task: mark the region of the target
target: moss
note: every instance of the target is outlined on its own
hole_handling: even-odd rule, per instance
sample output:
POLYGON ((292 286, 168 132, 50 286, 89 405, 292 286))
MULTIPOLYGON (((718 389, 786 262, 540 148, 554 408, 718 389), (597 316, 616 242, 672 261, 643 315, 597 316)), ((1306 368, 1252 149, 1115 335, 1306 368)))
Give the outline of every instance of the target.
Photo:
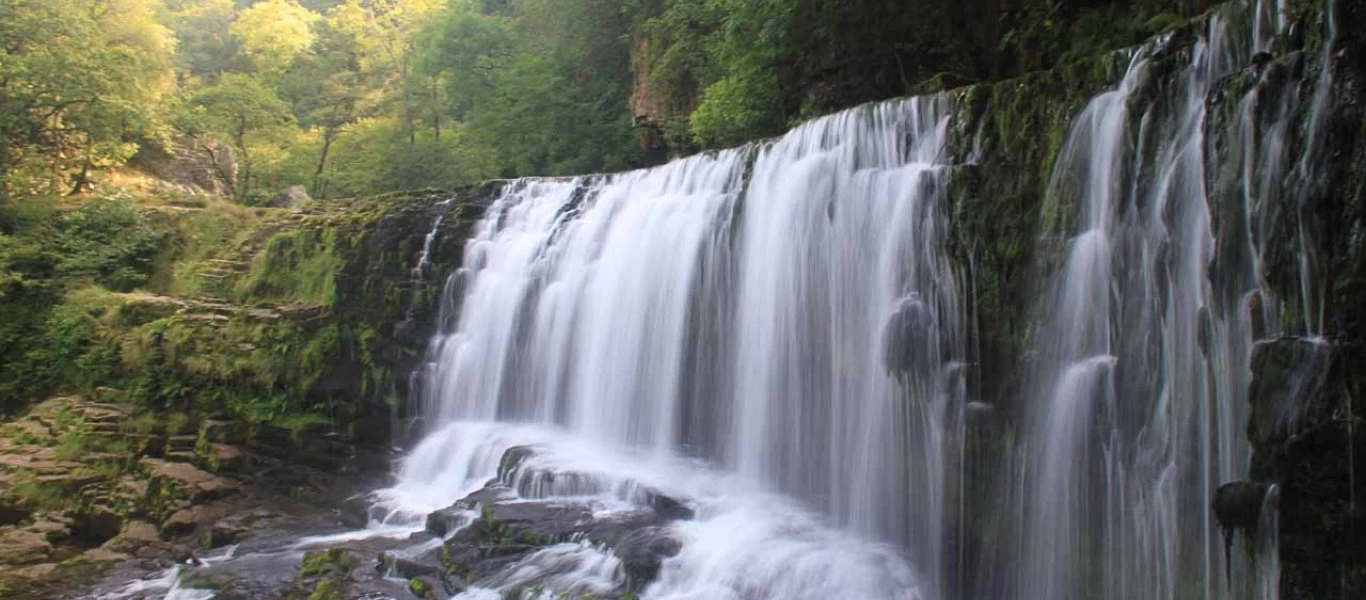
POLYGON ((408 580, 407 588, 416 597, 426 600, 433 600, 437 597, 433 585, 424 580, 419 578, 413 578, 408 580))
POLYGON ((354 566, 354 558, 343 548, 330 548, 322 551, 306 551, 299 571, 298 578, 302 579, 327 575, 345 576, 349 574, 354 566))
POLYGON ((317 582, 312 592, 308 597, 308 600, 345 600, 345 586, 342 582, 332 579, 322 579, 317 582))
POLYGON ((249 274, 236 288, 238 301, 249 304, 271 301, 288 300, 327 306, 335 302, 337 297, 337 277, 344 261, 337 251, 339 233, 335 230, 310 227, 303 227, 298 230, 279 233, 270 238, 265 250, 253 260, 249 274))

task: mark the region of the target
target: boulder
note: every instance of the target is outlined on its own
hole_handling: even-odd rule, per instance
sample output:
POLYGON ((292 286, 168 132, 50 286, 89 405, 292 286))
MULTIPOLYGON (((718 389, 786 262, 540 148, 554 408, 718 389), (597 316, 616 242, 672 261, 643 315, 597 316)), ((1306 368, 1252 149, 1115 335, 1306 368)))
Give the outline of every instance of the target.
POLYGON ((348 527, 359 529, 367 526, 370 520, 370 510, 374 503, 374 497, 370 494, 359 494, 345 499, 340 508, 341 522, 348 527))
POLYGON ((301 185, 294 185, 283 190, 267 201, 266 206, 276 208, 298 208, 312 200, 305 187, 301 185))
POLYGON ((1255 531, 1259 522, 1268 487, 1262 483, 1250 481, 1234 481, 1222 485, 1217 489, 1212 503, 1215 515, 1221 527, 1227 532, 1238 530, 1249 532, 1255 531))
POLYGON ((917 293, 902 299, 884 327, 882 338, 884 367, 892 374, 900 376, 914 372, 925 354, 923 350, 930 341, 926 338, 934 332, 934 318, 929 308, 921 299, 917 293))

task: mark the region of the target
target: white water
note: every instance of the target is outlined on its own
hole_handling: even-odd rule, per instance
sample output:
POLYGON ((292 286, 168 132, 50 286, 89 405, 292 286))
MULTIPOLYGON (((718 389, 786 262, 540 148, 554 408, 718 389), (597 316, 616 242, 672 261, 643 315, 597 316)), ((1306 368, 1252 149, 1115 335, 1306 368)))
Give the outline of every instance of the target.
MULTIPOLYGON (((97 596, 95 600, 136 600, 146 598, 163 598, 167 600, 209 600, 215 597, 215 593, 208 590, 181 588, 180 576, 185 570, 198 568, 190 565, 175 565, 152 577, 131 581, 115 591, 97 596)), ((236 546, 231 544, 200 558, 204 565, 230 560, 235 556, 236 546)))
MULTIPOLYGON (((1250 17, 1231 6, 1215 16, 1168 93, 1144 87, 1156 65, 1145 50, 1138 53, 1119 87, 1094 98, 1072 127, 1055 169, 1050 193, 1080 213, 1067 257, 1039 304, 1046 316, 1034 345, 1040 356, 1032 387, 1035 397, 1019 451, 1024 457, 1021 508, 1010 585, 1020 597, 1042 600, 1093 598, 1139 599, 1276 597, 1275 535, 1261 539, 1255 564, 1238 552, 1226 566, 1209 500, 1219 484, 1245 476, 1249 462, 1247 393, 1254 340, 1280 335, 1282 306, 1265 282, 1263 242, 1285 217, 1272 210, 1284 194, 1295 197, 1289 141, 1302 91, 1263 71, 1229 117, 1211 122, 1207 103, 1216 82, 1249 64, 1251 53, 1269 48, 1272 37, 1287 24, 1280 4, 1259 1, 1250 17), (1213 135, 1225 140, 1229 155, 1209 162, 1213 135)), ((1299 230, 1301 291, 1292 332, 1314 336, 1321 326, 1322 309, 1305 249, 1311 246, 1302 221, 1299 230)), ((1312 151, 1329 80, 1325 74, 1314 93, 1308 146, 1312 151)))
MULTIPOLYGON (((512 181, 467 245, 462 268, 453 276, 452 327, 435 338, 430 355, 427 413, 448 424, 430 434, 403 464, 397 486, 381 493, 386 514, 377 526, 412 523, 480 487, 494 474, 503 450, 539 436, 562 436, 552 455, 573 457, 592 443, 594 458, 577 464, 605 481, 597 489, 620 490, 612 481, 641 481, 695 505, 699 517, 675 526, 683 547, 644 598, 906 598, 938 596, 947 485, 946 433, 962 399, 953 394, 963 338, 957 276, 946 260, 944 147, 949 106, 943 99, 916 99, 865 107, 809 123, 772 143, 679 161, 656 169, 591 179, 512 181)), ((527 558, 522 570, 535 574, 539 564, 600 551, 566 548, 527 558)), ((610 491, 587 500, 607 507, 630 497, 610 491)), ((514 575, 482 584, 506 588, 527 578, 514 575)))
MULTIPOLYGON (((1279 298, 1269 291, 1264 241, 1280 217, 1269 209, 1297 183, 1310 183, 1331 80, 1326 73, 1309 96, 1261 74, 1230 115, 1212 119, 1206 99, 1288 25, 1281 3, 1259 0, 1248 10, 1224 10, 1157 92, 1152 77, 1165 41, 1137 51, 1122 83, 1094 98, 1074 121, 1052 175, 1049 198, 1073 217, 1041 234, 1066 241, 1060 257, 1040 257, 1042 275, 1020 420, 984 459, 1006 465, 998 490, 965 488, 969 314, 961 273, 949 258, 950 96, 869 105, 808 123, 773 141, 620 175, 509 182, 465 247, 463 266, 449 278, 421 386, 428 433, 403 462, 395 487, 380 491, 369 530, 301 540, 296 548, 330 545, 369 536, 407 537, 433 512, 485 487, 509 448, 535 447, 528 471, 556 476, 507 482, 520 498, 584 504, 600 516, 641 509, 653 492, 680 499, 697 515, 668 526, 682 545, 640 597, 673 600, 1020 598, 1041 600, 1275 597, 1278 580, 1274 534, 1278 491, 1268 495, 1256 564, 1236 552, 1228 576, 1209 502, 1218 484, 1244 476, 1249 460, 1244 434, 1252 342, 1282 333, 1320 334, 1323 308, 1310 227, 1297 212, 1299 297, 1279 298), (1010 515, 993 539, 967 544, 964 507, 993 505, 1010 515), (1311 97, 1309 133, 1292 131, 1302 97, 1311 97), (980 577, 966 569, 968 548, 982 550, 980 577), (1290 157, 1296 134, 1307 137, 1310 151, 1290 157)), ((540 588, 542 598, 612 594, 626 582, 612 549, 578 541, 541 548, 457 597, 483 600, 513 589, 540 588)), ((126 594, 183 593, 172 571, 160 579, 131 584, 126 594)), ((411 276, 418 284, 428 278, 441 219, 435 221, 411 276)))

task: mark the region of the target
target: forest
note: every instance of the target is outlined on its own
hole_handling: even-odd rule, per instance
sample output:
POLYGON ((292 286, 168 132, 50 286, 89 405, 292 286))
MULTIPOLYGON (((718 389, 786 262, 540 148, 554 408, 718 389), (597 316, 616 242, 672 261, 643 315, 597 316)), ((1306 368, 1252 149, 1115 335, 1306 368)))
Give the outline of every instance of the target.
POLYGON ((95 188, 105 170, 179 152, 195 153, 212 171, 215 191, 246 204, 260 204, 289 186, 304 186, 313 197, 326 198, 426 187, 444 188, 494 178, 612 171, 660 163, 669 157, 776 134, 800 120, 870 100, 1007 77, 1137 42, 1204 8, 1203 0, 1086 1, 998 0, 885 2, 816 0, 0 0, 0 203, 16 196, 61 196, 95 188))

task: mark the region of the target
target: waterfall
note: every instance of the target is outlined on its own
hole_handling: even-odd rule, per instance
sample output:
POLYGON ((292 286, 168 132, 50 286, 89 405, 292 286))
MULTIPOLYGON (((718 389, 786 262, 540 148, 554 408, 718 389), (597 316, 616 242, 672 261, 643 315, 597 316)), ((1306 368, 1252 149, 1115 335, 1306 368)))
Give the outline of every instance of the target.
MULTIPOLYGON (((1049 194, 1081 211, 1066 257, 1041 300, 1042 318, 1034 345, 1039 355, 1026 410, 1022 507, 1011 587, 1022 597, 1039 599, 1108 598, 1138 599, 1274 597, 1274 589, 1250 574, 1251 570, 1276 572, 1274 552, 1262 547, 1255 565, 1238 554, 1226 565, 1209 501, 1219 484, 1245 476, 1249 462, 1247 398, 1254 341, 1280 336, 1284 303, 1266 282, 1264 243, 1283 217, 1275 208, 1307 177, 1308 162, 1295 167, 1289 139, 1302 93, 1272 68, 1261 69, 1227 121, 1207 114, 1214 85, 1245 65, 1286 25, 1282 6, 1258 1, 1251 16, 1251 36, 1236 5, 1214 15, 1168 91, 1152 85, 1156 62, 1146 48, 1137 53, 1120 86, 1093 99, 1073 125, 1054 171, 1049 194)), ((1296 332, 1315 335, 1322 320, 1302 220, 1299 225, 1301 295, 1296 332)), ((1312 156, 1328 71, 1315 89, 1305 156, 1312 156)))
MULTIPOLYGON (((1168 36, 1131 51, 1123 78, 1073 117, 1049 178, 1047 197, 1063 214, 1041 220, 1045 250, 1035 257, 1039 274, 1018 398, 970 398, 974 335, 971 283, 953 248, 954 187, 962 160, 964 95, 952 93, 872 104, 808 122, 779 138, 623 174, 507 181, 465 246, 462 265, 449 278, 422 377, 428 434, 401 464, 397 485, 380 493, 379 524, 402 529, 484 487, 513 448, 535 447, 537 467, 573 474, 513 486, 526 498, 592 499, 609 507, 659 493, 686 500, 697 516, 670 526, 683 544, 642 598, 1020 598, 1032 600, 1275 597, 1275 535, 1226 560, 1210 502, 1219 484, 1246 476, 1251 452, 1245 435, 1254 342, 1284 334, 1322 335, 1324 294, 1304 198, 1313 184, 1331 76, 1298 87, 1284 65, 1259 59, 1290 25, 1281 2, 1228 5, 1205 19, 1198 40, 1178 43, 1168 36), (1287 226, 1295 231, 1297 294, 1271 278, 1286 250, 1268 247, 1287 226), (1002 438, 971 452, 970 420, 1000 404, 1002 438), (1010 517, 996 532, 970 531, 989 521, 964 515, 968 507, 991 507, 1010 517)), ((554 579, 581 592, 610 593, 614 559, 602 549, 582 544, 538 551, 523 567, 482 584, 509 590, 564 564, 554 579)), ((1278 491, 1272 491, 1262 520, 1275 524, 1278 491)))
MULTIPOLYGON (((774 571, 760 598, 936 596, 944 536, 947 434, 961 399, 956 381, 963 350, 959 277, 947 258, 945 147, 950 105, 945 97, 880 103, 813 121, 776 140, 620 175, 510 182, 492 206, 465 248, 464 261, 447 288, 445 329, 435 336, 429 354, 427 414, 446 427, 430 435, 402 465, 400 485, 387 493, 396 520, 412 519, 477 489, 496 468, 501 449, 567 435, 666 471, 682 459, 734 477, 758 496, 730 497, 701 536, 734 534, 720 524, 736 518, 753 525, 756 540, 781 552, 763 559, 774 571), (906 559, 875 544, 855 550, 828 526, 908 549, 922 576, 912 578, 906 559), (752 513, 755 498, 777 493, 797 500, 784 522, 752 513), (830 542, 779 545, 772 537, 787 527, 809 527, 830 542), (806 584, 785 581, 784 561, 811 563, 806 584), (831 566, 871 552, 883 558, 834 574, 831 566)), ((701 557, 664 574, 663 588, 697 594, 693 577, 717 577, 711 557, 701 557)), ((775 550, 736 542, 737 559, 775 550)), ((685 497, 706 497, 708 492, 685 488, 685 497)))

